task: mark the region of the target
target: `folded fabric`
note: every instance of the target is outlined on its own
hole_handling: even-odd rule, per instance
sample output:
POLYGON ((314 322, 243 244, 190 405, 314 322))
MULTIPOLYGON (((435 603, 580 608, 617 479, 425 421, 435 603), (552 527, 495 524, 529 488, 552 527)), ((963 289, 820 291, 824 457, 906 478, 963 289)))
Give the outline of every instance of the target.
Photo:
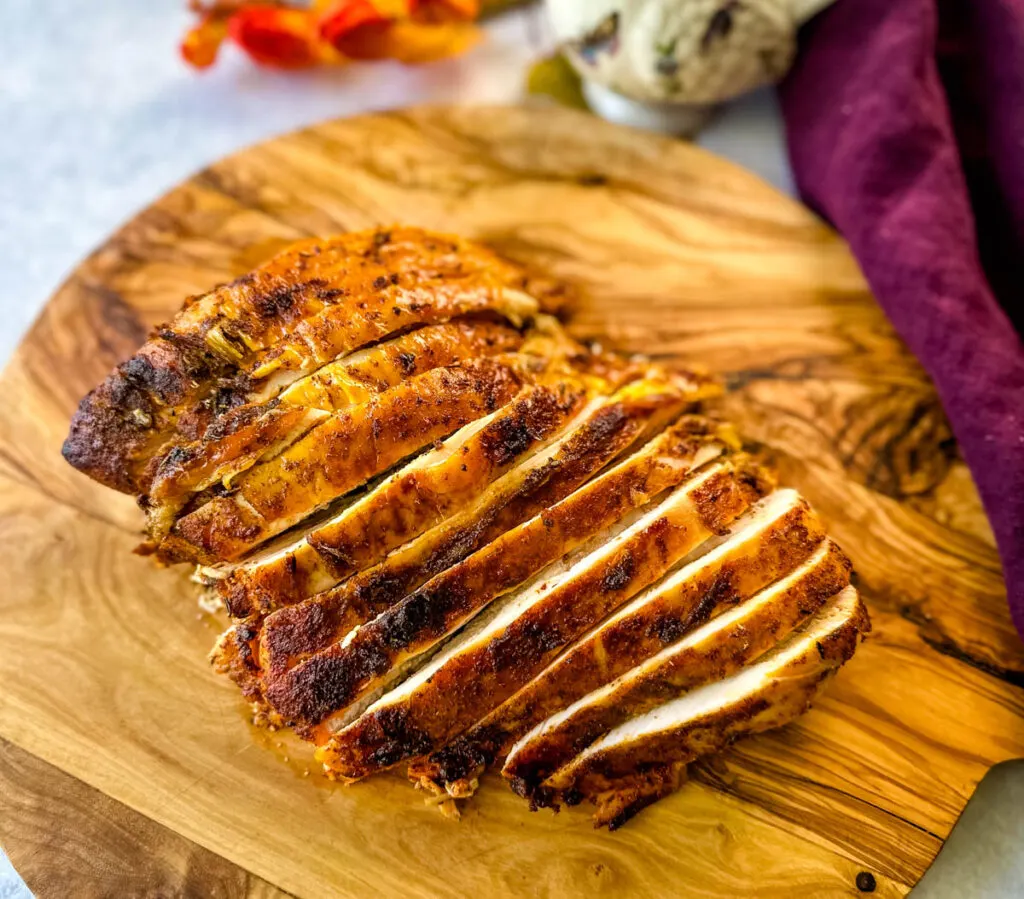
POLYGON ((1024 636, 1024 348, 1012 320, 1021 321, 1020 274, 1024 251, 1024 0, 840 0, 804 28, 797 63, 780 89, 792 165, 799 190, 848 240, 881 306, 933 380, 984 503, 999 546, 1014 624, 1024 636))

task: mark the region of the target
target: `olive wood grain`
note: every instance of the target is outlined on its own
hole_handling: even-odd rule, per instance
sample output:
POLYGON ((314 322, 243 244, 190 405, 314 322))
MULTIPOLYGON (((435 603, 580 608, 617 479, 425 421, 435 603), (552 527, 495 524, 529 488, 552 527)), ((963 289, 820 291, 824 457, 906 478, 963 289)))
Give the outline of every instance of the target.
MULTIPOLYGON (((243 151, 200 173, 141 213, 83 262, 49 304, 1 379, 0 436, 0 736, 176 835, 297 896, 582 895, 853 896, 858 872, 875 875, 878 895, 903 895, 931 862, 980 778, 996 762, 1024 755, 1024 650, 1011 625, 992 537, 931 385, 885 320, 842 240, 810 214, 751 175, 692 146, 615 127, 567 110, 428 108, 327 123, 243 151), (632 350, 707 364, 731 386, 720 408, 818 509, 852 560, 874 620, 874 634, 814 709, 791 728, 755 738, 693 768, 690 783, 614 835, 593 832, 585 810, 534 814, 491 777, 458 826, 443 819, 396 776, 342 789, 309 772, 311 753, 288 736, 252 730, 235 690, 210 673, 204 658, 221 623, 198 613, 186 570, 161 570, 132 553, 142 519, 130 500, 92 483, 63 463, 58 450, 76 401, 190 294, 242 273, 295 238, 399 221, 459 232, 580 286, 583 297, 571 323, 575 332, 632 350)), ((54 827, 86 827, 74 816, 54 827)))
POLYGON ((121 896, 170 896, 194 899, 215 896, 224 899, 286 899, 287 894, 131 809, 7 742, 0 739, 0 844, 37 899, 88 899, 121 896))

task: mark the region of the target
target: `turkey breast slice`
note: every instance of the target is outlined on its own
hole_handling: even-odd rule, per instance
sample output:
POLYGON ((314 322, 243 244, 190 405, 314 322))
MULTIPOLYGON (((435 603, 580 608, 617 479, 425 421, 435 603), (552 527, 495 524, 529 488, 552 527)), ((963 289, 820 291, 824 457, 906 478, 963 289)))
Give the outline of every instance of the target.
MULTIPOLYGON (((328 768, 346 778, 357 778, 442 745, 530 681, 561 649, 647 585, 717 530, 732 507, 734 516, 765 490, 756 470, 740 461, 717 463, 700 470, 649 509, 641 509, 534 579, 493 606, 426 666, 377 701, 360 718, 329 740, 317 753, 328 768)), ((597 510, 587 509, 588 518, 595 518, 597 510)))
POLYGON ((563 800, 569 805, 614 789, 617 781, 645 768, 685 762, 721 750, 738 737, 780 727, 805 712, 826 681, 853 655, 860 637, 871 629, 867 613, 855 589, 850 585, 831 598, 821 610, 761 659, 729 676, 692 691, 622 723, 584 749, 578 756, 551 775, 541 787, 545 804, 563 800))

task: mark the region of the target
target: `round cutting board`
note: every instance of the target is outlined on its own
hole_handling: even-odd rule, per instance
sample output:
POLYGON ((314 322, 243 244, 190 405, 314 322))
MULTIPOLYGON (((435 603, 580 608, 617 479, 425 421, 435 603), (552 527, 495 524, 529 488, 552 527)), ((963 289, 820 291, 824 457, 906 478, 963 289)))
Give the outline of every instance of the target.
POLYGON ((874 877, 877 895, 902 895, 926 869, 982 775, 996 762, 1024 754, 1024 651, 1009 622, 996 551, 976 494, 928 380, 890 328, 841 239, 803 208, 742 170, 689 145, 622 129, 561 109, 427 108, 326 123, 240 152, 194 177, 138 215, 85 261, 55 296, 6 371, 0 393, 0 707, 0 749, 22 792, 2 791, 0 837, 32 886, 68 882, 69 845, 107 853, 126 870, 173 893, 217 880, 233 895, 360 896, 848 895, 874 877), (308 749, 285 734, 253 731, 235 689, 212 674, 204 659, 222 622, 198 613, 186 571, 162 571, 132 553, 142 519, 130 500, 98 487, 63 463, 58 450, 76 401, 190 295, 237 276, 297 238, 398 222, 458 232, 577 285, 582 297, 571 321, 576 333, 630 350, 706 364, 730 386, 720 408, 819 510, 857 567, 857 582, 872 611, 875 632, 814 709, 794 726, 740 743, 716 759, 693 766, 689 784, 614 834, 592 830, 586 809, 533 814, 491 775, 458 824, 445 820, 397 775, 342 789, 320 779, 308 749), (24 851, 28 833, 48 833, 55 852, 24 851))

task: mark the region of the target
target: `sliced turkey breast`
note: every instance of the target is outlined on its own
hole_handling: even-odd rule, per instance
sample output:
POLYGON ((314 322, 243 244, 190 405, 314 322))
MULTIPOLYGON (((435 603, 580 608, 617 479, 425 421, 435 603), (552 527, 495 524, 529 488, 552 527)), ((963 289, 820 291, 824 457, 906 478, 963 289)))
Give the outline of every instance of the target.
POLYGON ((492 600, 524 583, 546 566, 557 562, 688 476, 689 471, 723 453, 723 445, 683 434, 670 441, 643 448, 555 505, 495 539, 462 562, 429 581, 370 622, 355 629, 340 643, 311 657, 266 688, 267 699, 285 717, 318 724, 332 714, 343 720, 348 706, 360 696, 382 685, 401 661, 424 652, 487 606, 492 600))
POLYGON ((214 418, 237 405, 271 399, 291 383, 345 353, 421 324, 441 322, 467 314, 492 312, 518 326, 541 310, 539 302, 528 294, 533 287, 523 271, 475 243, 414 228, 399 227, 297 242, 250 274, 200 297, 191 298, 171 322, 161 327, 133 357, 120 365, 82 401, 63 449, 66 460, 95 479, 127 493, 147 490, 149 461, 177 439, 196 440, 214 418))
POLYGON ((462 426, 493 411, 511 400, 523 384, 524 373, 518 366, 495 358, 484 358, 432 370, 403 382, 361 405, 335 413, 278 456, 247 471, 233 482, 231 494, 215 497, 177 520, 170 534, 160 545, 160 556, 171 561, 232 561, 369 481, 419 449, 444 438, 462 426))
POLYGON ((615 790, 619 781, 649 769, 679 763, 722 750, 738 737, 780 727, 805 712, 825 682, 852 656, 859 638, 871 628, 858 592, 849 586, 832 598, 817 614, 760 660, 729 676, 692 691, 624 722, 596 741, 543 782, 544 803, 574 803, 615 790))
MULTIPOLYGON (((506 699, 538 673, 565 646, 713 534, 720 531, 767 488, 758 471, 743 462, 725 462, 700 469, 651 508, 639 510, 586 544, 580 552, 541 572, 532 582, 501 600, 423 668, 372 705, 362 717, 331 738, 317 753, 328 769, 348 779, 359 778, 404 759, 436 749, 506 699)), ((431 627, 427 631, 435 640, 444 633, 431 627)), ((491 592, 482 582, 479 589, 491 592)))
POLYGON ((776 487, 729 426, 698 415, 694 404, 721 391, 701 372, 581 344, 551 314, 567 302, 569 287, 536 278, 469 241, 416 228, 396 227, 298 242, 244 278, 187 300, 181 311, 80 403, 63 450, 68 462, 104 485, 135 494, 148 519, 148 540, 138 551, 162 562, 199 564, 194 576, 233 619, 211 653, 212 664, 236 683, 261 717, 297 729, 333 779, 355 781, 408 760, 408 776, 450 810, 475 791, 480 772, 503 759, 505 779, 534 806, 594 802, 597 823, 613 828, 683 783, 689 760, 798 715, 871 625, 850 581, 850 564, 799 494, 776 487))
POLYGON ((521 348, 524 336, 511 326, 483 321, 457 321, 421 328, 376 345, 346 355, 287 387, 279 396, 265 403, 249 403, 232 409, 214 420, 199 440, 177 445, 159 460, 145 503, 150 538, 159 540, 169 531, 175 516, 192 495, 220 483, 229 488, 231 480, 257 463, 277 455, 332 412, 365 402, 410 377, 467 359, 495 355, 521 348))
MULTIPOLYGON (((349 630, 393 606, 408 593, 512 529, 559 502, 632 443, 643 442, 652 427, 677 408, 672 396, 656 386, 650 391, 639 390, 644 381, 610 399, 597 400, 583 413, 578 427, 495 482, 475 503, 387 557, 382 563, 290 611, 284 609, 267 619, 263 642, 266 670, 275 673, 300 661, 295 654, 306 655, 342 638, 349 630)), ((674 459, 689 458, 704 445, 726 446, 731 437, 728 431, 705 419, 689 417, 642 449, 632 464, 639 471, 657 462, 668 466, 674 459)), ((236 604, 232 594, 229 609, 236 604)))
MULTIPOLYGON (((327 592, 271 614, 262 625, 258 617, 251 617, 225 632, 213 652, 214 667, 231 677, 251 699, 262 696, 262 680, 274 679, 311 656, 341 640, 348 632, 395 605, 413 590, 520 524, 563 500, 610 460, 639 443, 640 447, 620 468, 612 489, 631 490, 654 475, 661 479, 692 463, 699 450, 717 454, 736 443, 730 428, 697 416, 686 416, 666 431, 658 433, 665 419, 676 412, 678 395, 660 380, 644 380, 629 385, 607 400, 598 400, 579 427, 493 484, 475 504, 391 554, 384 561, 327 592)), ((251 616, 255 610, 239 602, 235 594, 221 593, 235 617, 251 616)))
POLYGON ((518 463, 531 457, 565 432, 588 397, 581 382, 564 380, 552 385, 537 385, 526 388, 517 399, 497 411, 464 426, 436 448, 417 457, 337 515, 308 529, 301 537, 288 540, 283 547, 256 553, 238 565, 204 569, 204 575, 214 581, 236 615, 239 609, 264 610, 291 604, 328 589, 351 575, 380 561, 389 552, 473 502, 491 483, 518 463))
POLYGON ((530 796, 546 777, 565 764, 604 733, 686 691, 730 675, 772 647, 849 583, 850 563, 834 543, 826 539, 810 557, 790 573, 742 603, 728 609, 678 641, 574 702, 550 703, 544 707, 552 715, 521 737, 509 754, 502 773, 521 795, 530 796))
POLYGON ((716 608, 749 597, 763 585, 782 576, 805 560, 825 537, 821 523, 795 491, 780 489, 761 501, 732 524, 726 534, 706 540, 682 563, 567 649, 538 676, 480 722, 430 758, 410 765, 410 777, 419 782, 429 779, 455 793, 466 795, 464 780, 472 778, 480 768, 505 755, 515 741, 541 721, 643 661, 706 619, 716 608))

